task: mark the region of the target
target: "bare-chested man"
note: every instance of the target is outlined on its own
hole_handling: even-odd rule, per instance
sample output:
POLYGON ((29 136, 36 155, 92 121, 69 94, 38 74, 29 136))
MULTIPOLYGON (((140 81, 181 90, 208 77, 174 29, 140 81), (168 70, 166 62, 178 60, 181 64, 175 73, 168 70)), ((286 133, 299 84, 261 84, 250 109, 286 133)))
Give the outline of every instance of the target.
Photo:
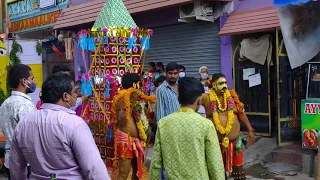
POLYGON ((125 90, 120 91, 118 95, 114 98, 112 108, 112 112, 113 116, 116 120, 117 129, 115 138, 116 144, 116 156, 118 159, 118 163, 119 171, 118 180, 126 180, 129 174, 132 166, 132 179, 134 180, 141 179, 143 170, 142 167, 144 155, 144 148, 146 145, 146 137, 148 129, 149 124, 145 113, 145 109, 144 104, 140 101, 149 101, 153 103, 155 102, 155 96, 145 96, 143 92, 137 89, 133 88, 140 81, 140 77, 136 74, 129 74, 131 73, 123 75, 122 80, 122 86, 125 90))
POLYGON ((248 132, 248 136, 250 143, 254 142, 254 130, 251 126, 249 121, 244 111, 244 105, 240 101, 235 91, 233 90, 228 90, 226 77, 222 74, 214 74, 210 80, 212 82, 213 88, 209 90, 209 94, 203 94, 203 105, 206 110, 207 117, 213 120, 218 134, 221 148, 225 165, 226 172, 229 172, 234 179, 245 179, 245 172, 242 166, 244 162, 244 145, 246 144, 246 140, 240 131, 240 125, 239 120, 243 122, 246 127, 248 132))

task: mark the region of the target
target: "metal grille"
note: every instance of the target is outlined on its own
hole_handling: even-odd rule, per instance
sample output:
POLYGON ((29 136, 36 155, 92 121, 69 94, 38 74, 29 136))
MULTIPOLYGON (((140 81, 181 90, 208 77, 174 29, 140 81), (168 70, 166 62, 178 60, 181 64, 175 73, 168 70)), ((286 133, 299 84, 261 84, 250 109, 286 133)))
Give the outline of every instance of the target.
POLYGON ((207 66, 209 70, 210 75, 215 73, 220 72, 221 68, 220 51, 220 37, 218 36, 219 28, 219 22, 212 23, 206 22, 199 22, 195 24, 179 24, 171 26, 155 28, 154 33, 150 40, 150 50, 147 51, 145 59, 144 68, 145 73, 148 67, 148 62, 162 62, 165 66, 170 62, 176 62, 186 67, 186 72, 187 76, 199 77, 199 73, 198 71, 201 66, 207 66))

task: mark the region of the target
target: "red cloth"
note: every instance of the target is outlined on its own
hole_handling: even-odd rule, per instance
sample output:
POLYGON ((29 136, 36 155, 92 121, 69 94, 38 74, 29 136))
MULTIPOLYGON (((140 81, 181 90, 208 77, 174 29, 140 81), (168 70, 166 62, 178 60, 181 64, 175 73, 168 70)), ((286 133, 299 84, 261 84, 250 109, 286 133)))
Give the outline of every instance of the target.
POLYGON ((116 134, 117 150, 117 157, 125 158, 130 159, 137 157, 137 164, 138 170, 137 175, 139 179, 142 179, 143 173, 143 166, 144 150, 138 138, 134 138, 119 130, 118 129, 116 134))
POLYGON ((233 171, 232 167, 235 166, 240 166, 244 164, 244 148, 241 150, 238 156, 236 154, 236 141, 234 141, 230 143, 227 149, 225 149, 220 143, 220 146, 222 154, 225 167, 225 171, 227 172, 231 172, 233 171))

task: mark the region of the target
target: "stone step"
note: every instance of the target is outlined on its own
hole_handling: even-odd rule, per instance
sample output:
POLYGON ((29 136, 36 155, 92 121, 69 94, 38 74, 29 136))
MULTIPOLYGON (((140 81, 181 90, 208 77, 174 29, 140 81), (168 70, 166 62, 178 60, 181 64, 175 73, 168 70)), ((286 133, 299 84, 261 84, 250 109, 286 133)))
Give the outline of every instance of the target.
MULTIPOLYGON (((302 149, 300 145, 298 143, 297 145, 293 145, 285 147, 279 147, 274 150, 263 158, 266 163, 282 163, 290 165, 294 165, 300 167, 301 167, 303 173, 309 174, 310 172, 311 166, 312 150, 306 149, 302 149)), ((314 162, 314 169, 318 169, 316 167, 317 158, 315 155, 314 162)))

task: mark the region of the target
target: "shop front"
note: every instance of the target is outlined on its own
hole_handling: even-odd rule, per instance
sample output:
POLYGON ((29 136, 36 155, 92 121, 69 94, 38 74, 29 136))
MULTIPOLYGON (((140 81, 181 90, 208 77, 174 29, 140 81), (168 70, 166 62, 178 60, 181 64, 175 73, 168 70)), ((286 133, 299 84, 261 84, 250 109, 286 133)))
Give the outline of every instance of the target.
MULTIPOLYGON (((202 66, 207 66, 210 74, 221 72, 221 64, 223 63, 221 60, 220 46, 221 44, 220 37, 217 35, 220 29, 219 17, 213 22, 198 20, 194 17, 194 21, 190 23, 181 22, 181 14, 179 14, 182 8, 182 5, 193 5, 193 1, 184 0, 174 4, 173 1, 157 3, 155 2, 148 2, 149 4, 138 2, 134 4, 127 1, 124 2, 128 10, 139 27, 152 28, 154 32, 153 37, 149 40, 152 47, 146 54, 144 62, 144 71, 147 71, 147 64, 150 62, 161 62, 165 65, 169 62, 177 62, 178 64, 185 65, 187 76, 199 77, 199 68, 202 66)), ((68 30, 72 30, 76 31, 84 27, 89 28, 92 24, 94 18, 98 16, 96 9, 102 8, 105 0, 101 0, 83 4, 69 8, 63 11, 54 29, 68 30), (82 10, 78 11, 80 7, 82 10)))
POLYGON ((53 59, 56 59, 58 57, 52 49, 52 43, 43 44, 43 42, 49 41, 51 42, 55 41, 56 34, 54 32, 52 28, 60 15, 62 9, 66 8, 68 5, 68 0, 62 0, 54 1, 56 0, 42 1, 23 0, 21 1, 8 1, 7 8, 7 14, 9 18, 6 24, 7 29, 9 30, 8 39, 6 42, 10 52, 13 38, 19 44, 23 47, 23 52, 19 56, 21 60, 21 63, 29 65, 32 69, 34 74, 37 81, 37 90, 33 98, 36 101, 39 97, 39 93, 42 83, 43 79, 47 73, 47 66, 46 68, 47 61, 46 57, 50 56, 54 56, 53 59))
POLYGON ((300 110, 301 99, 305 96, 305 80, 306 75, 305 66, 301 66, 291 69, 288 57, 286 53, 281 31, 279 27, 280 26, 277 9, 270 6, 233 13, 228 19, 219 33, 219 35, 225 36, 230 35, 232 52, 232 62, 233 85, 245 105, 246 112, 253 127, 255 128, 258 135, 269 136, 277 136, 277 141, 279 145, 287 145, 300 140, 301 115, 300 110))

